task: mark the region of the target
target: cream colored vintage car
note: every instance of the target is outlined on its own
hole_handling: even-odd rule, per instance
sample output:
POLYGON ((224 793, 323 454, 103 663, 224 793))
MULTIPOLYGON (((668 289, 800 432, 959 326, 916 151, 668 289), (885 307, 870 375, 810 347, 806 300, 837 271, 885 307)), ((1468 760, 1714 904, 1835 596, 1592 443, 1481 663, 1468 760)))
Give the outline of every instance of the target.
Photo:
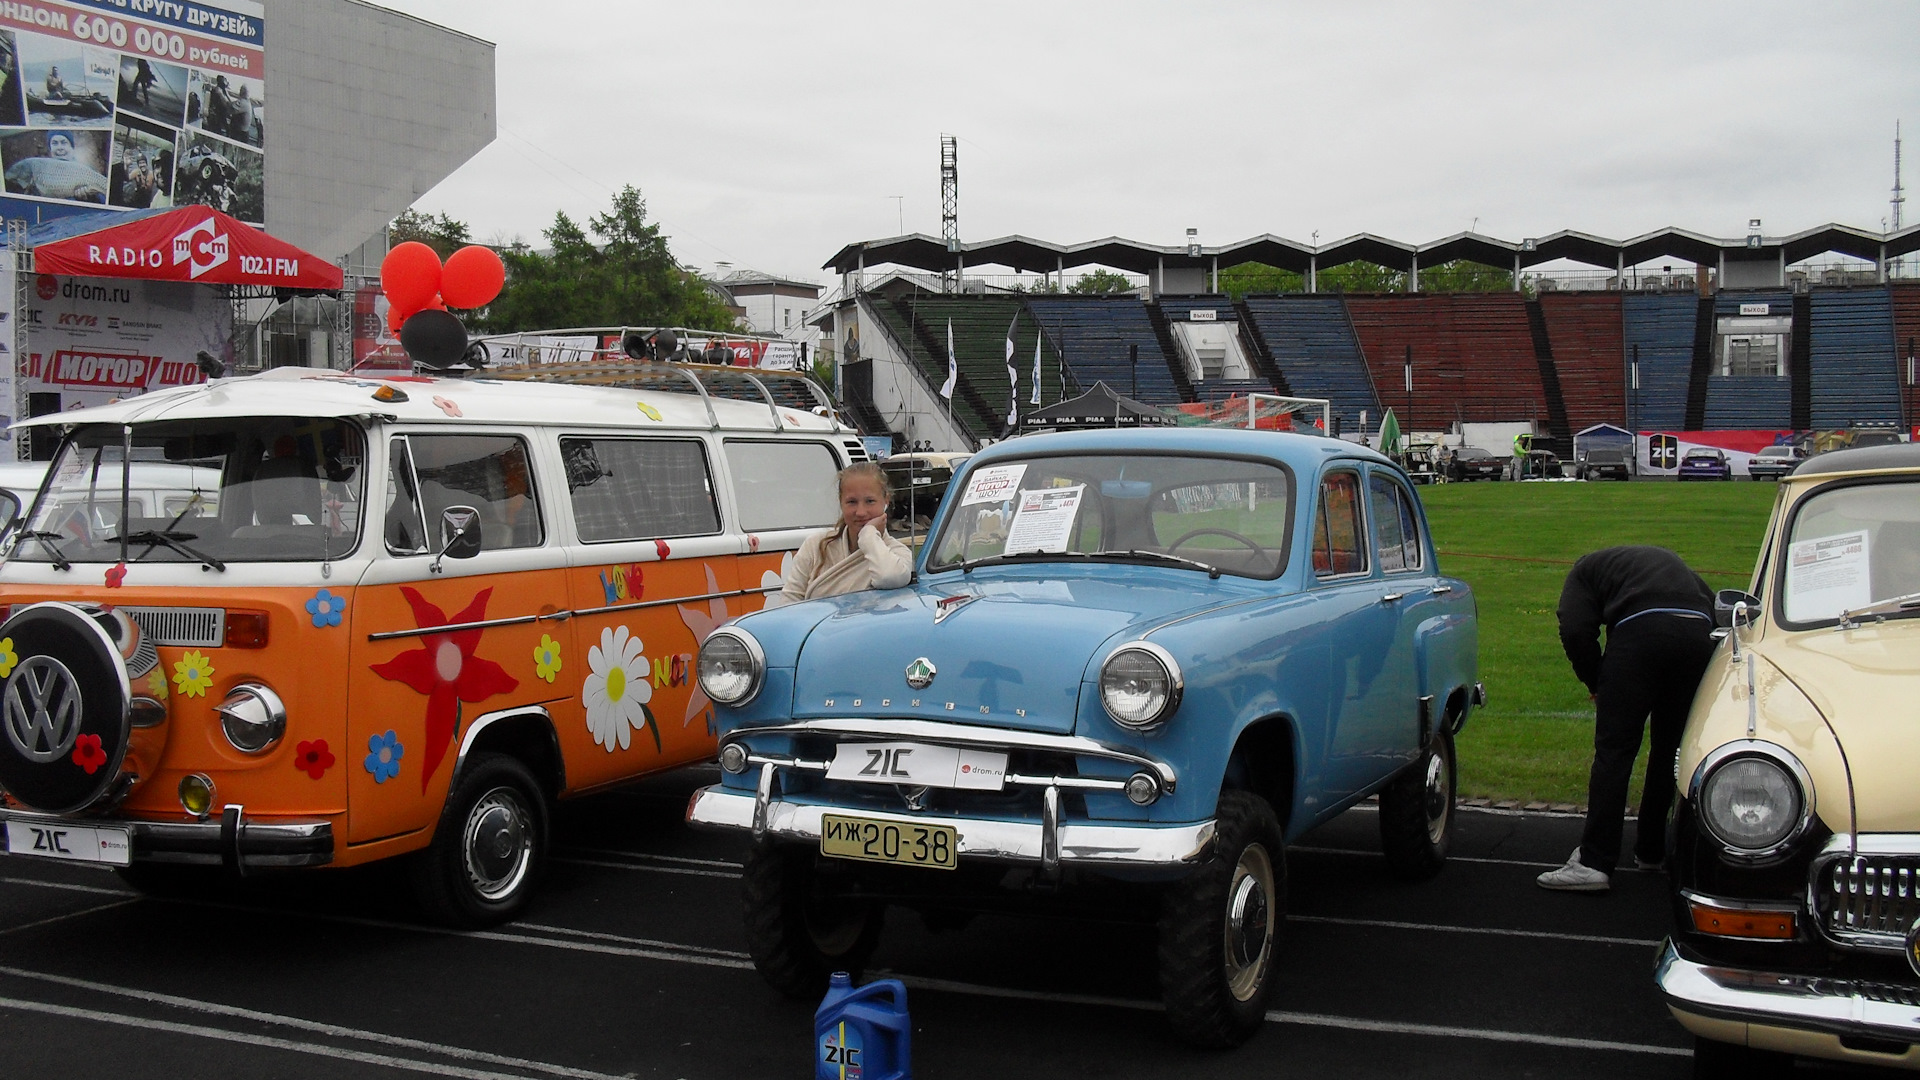
POLYGON ((1676 924, 1657 964, 1656 980, 1674 1014, 1696 1037, 1696 1076, 1756 1076, 1789 1064, 1791 1055, 1920 1070, 1920 710, 1920 445, 1902 444, 1832 452, 1808 460, 1784 480, 1748 593, 1727 589, 1718 596, 1724 639, 1700 686, 1679 752, 1676 774, 1683 788, 1669 850, 1676 924))

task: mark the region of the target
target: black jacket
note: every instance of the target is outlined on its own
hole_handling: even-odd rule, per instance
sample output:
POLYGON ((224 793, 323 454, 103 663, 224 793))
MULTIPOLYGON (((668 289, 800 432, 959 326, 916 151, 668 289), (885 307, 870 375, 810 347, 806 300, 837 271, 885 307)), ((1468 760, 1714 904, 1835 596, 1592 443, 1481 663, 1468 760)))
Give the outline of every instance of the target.
POLYGON ((1591 690, 1597 690, 1603 653, 1598 643, 1600 628, 1605 625, 1610 635, 1621 620, 1654 609, 1677 609, 1698 612, 1708 620, 1700 626, 1703 634, 1711 628, 1713 593, 1705 581, 1670 550, 1652 546, 1623 546, 1594 551, 1580 558, 1567 577, 1557 611, 1561 642, 1577 676, 1591 690))

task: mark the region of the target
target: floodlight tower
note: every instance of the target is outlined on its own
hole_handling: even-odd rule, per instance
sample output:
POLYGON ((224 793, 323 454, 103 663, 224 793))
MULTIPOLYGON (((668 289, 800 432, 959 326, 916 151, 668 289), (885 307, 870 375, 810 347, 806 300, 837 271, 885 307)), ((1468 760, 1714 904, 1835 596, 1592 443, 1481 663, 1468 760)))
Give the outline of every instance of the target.
POLYGON ((943 291, 953 293, 958 291, 960 275, 959 259, 960 243, 957 220, 957 142, 956 137, 942 133, 941 138, 941 186, 943 235, 950 258, 942 275, 943 291))
MULTIPOLYGON (((1897 119, 1894 152, 1894 181, 1891 200, 1891 231, 1898 232, 1903 226, 1902 215, 1905 198, 1902 181, 1901 142, 1900 123, 1897 119)), ((1898 273, 1904 260, 1903 256, 1894 260, 1894 273, 1898 273)))

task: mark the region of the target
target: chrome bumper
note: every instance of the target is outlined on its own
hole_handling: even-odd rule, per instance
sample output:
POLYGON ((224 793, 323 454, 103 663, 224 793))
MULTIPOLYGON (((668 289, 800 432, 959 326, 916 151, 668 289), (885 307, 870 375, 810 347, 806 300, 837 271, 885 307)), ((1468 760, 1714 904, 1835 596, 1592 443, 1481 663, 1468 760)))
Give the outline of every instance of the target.
POLYGON ((1172 867, 1195 863, 1206 855, 1216 833, 1213 821, 1174 826, 1060 823, 1056 789, 1050 789, 1043 822, 1036 823, 877 812, 789 802, 772 798, 769 783, 763 782, 756 797, 715 786, 701 789, 692 796, 687 811, 688 824, 713 828, 751 830, 755 836, 819 844, 824 813, 846 813, 865 819, 911 826, 942 825, 955 829, 959 855, 1003 862, 1036 864, 1049 871, 1063 864, 1102 868, 1172 867))
MULTIPOLYGON (((0 824, 10 820, 39 825, 122 828, 130 833, 129 853, 132 862, 224 866, 241 870, 289 868, 324 865, 334 860, 332 822, 320 819, 258 821, 246 819, 243 807, 229 805, 219 818, 201 822, 168 822, 118 818, 73 818, 0 810, 0 824)), ((4 830, 0 830, 0 844, 4 844, 4 830)))
POLYGON ((1819 1032, 1840 1036, 1865 1036, 1909 1043, 1920 1042, 1920 985, 1861 981, 1697 964, 1682 957, 1668 939, 1656 966, 1655 981, 1672 1009, 1692 1015, 1768 1027, 1819 1032))

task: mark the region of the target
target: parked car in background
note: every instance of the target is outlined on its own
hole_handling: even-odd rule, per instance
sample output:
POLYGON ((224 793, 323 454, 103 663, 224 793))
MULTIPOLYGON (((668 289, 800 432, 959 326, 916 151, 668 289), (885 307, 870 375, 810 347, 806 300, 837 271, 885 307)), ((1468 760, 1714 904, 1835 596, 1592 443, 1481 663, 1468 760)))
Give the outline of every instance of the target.
POLYGON ((1632 476, 1631 451, 1615 448, 1596 448, 1585 451, 1573 468, 1575 477, 1582 480, 1630 480, 1632 476))
POLYGON ((1160 986, 1175 1031, 1197 1044, 1236 1044, 1263 1027, 1286 907, 1285 845, 1375 792, 1386 865, 1404 878, 1431 876, 1446 859, 1454 821, 1454 738, 1484 694, 1477 681, 1477 606, 1467 583, 1441 574, 1419 501, 1402 470, 1373 450, 1325 438, 1257 430, 1121 430, 1025 436, 980 451, 955 479, 909 587, 820 599, 747 615, 708 636, 696 664, 701 688, 717 704, 722 782, 693 796, 688 821, 752 834, 743 880, 749 953, 765 979, 794 998, 819 998, 832 971, 857 971, 871 954, 890 904, 948 921, 987 908, 1139 918, 1158 925, 1160 986))
POLYGON ((1498 481, 1504 477, 1505 460, 1493 456, 1489 451, 1479 447, 1463 446, 1453 450, 1446 466, 1448 480, 1456 482, 1479 480, 1498 481))
POLYGON ((1766 480, 1779 481, 1792 471, 1807 455, 1797 447, 1788 445, 1777 445, 1764 448, 1748 462, 1748 475, 1755 481, 1766 480))
POLYGON ((1688 451, 1681 461, 1677 473, 1677 479, 1682 481, 1695 480, 1714 480, 1729 481, 1733 478, 1731 464, 1725 452, 1714 448, 1697 447, 1688 451))
POLYGON ((1737 1078, 1770 1075, 1792 1055, 1913 1069, 1920 1061, 1920 788, 1914 773, 1920 741, 1912 704, 1920 695, 1920 447, 1900 445, 1834 451, 1808 460, 1784 480, 1748 590, 1722 590, 1716 603, 1727 635, 1704 676, 1685 729, 1676 767, 1683 793, 1675 814, 1669 856, 1675 926, 1657 965, 1656 980, 1675 1016, 1696 1036, 1696 1076, 1737 1078))
POLYGON ((945 494, 954 472, 970 455, 966 453, 913 452, 893 455, 879 463, 888 475, 893 491, 889 516, 898 521, 911 522, 920 518, 931 518, 945 494))

